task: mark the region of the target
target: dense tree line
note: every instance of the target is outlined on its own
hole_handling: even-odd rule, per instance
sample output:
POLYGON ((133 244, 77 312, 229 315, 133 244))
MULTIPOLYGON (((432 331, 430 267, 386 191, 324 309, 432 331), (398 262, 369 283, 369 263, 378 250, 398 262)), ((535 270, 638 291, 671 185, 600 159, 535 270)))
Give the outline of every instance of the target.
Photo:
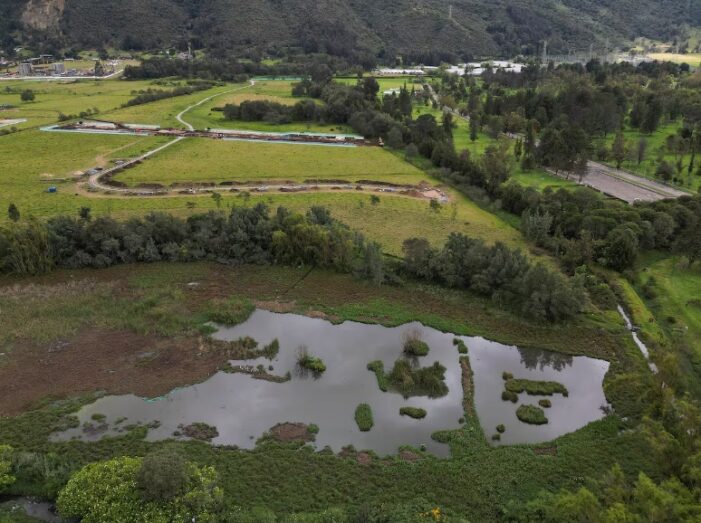
POLYGON ((539 246, 547 248, 558 255, 565 266, 570 270, 587 263, 595 262, 620 271, 632 268, 640 251, 655 249, 678 253, 687 257, 691 264, 699 258, 701 242, 698 231, 701 227, 701 196, 691 196, 673 200, 629 206, 625 204, 605 200, 599 195, 588 189, 546 191, 542 193, 515 183, 509 183, 501 188, 500 195, 503 208, 522 217, 522 232, 539 246))
POLYGON ((48 272, 55 268, 102 268, 125 263, 180 262, 207 260, 228 264, 262 264, 309 265, 353 274, 376 284, 401 282, 402 276, 467 290, 489 297, 502 307, 514 310, 521 315, 543 321, 560 321, 575 316, 584 306, 585 294, 581 278, 569 281, 558 273, 538 264, 534 265, 525 256, 498 243, 491 247, 460 234, 452 234, 440 250, 432 249, 426 240, 416 238, 405 243, 405 260, 389 263, 384 260, 380 247, 331 217, 324 207, 312 207, 304 216, 280 207, 272 214, 263 203, 252 207, 235 207, 227 214, 219 212, 192 215, 185 220, 157 212, 121 223, 107 216, 92 220, 86 207, 78 217, 58 216, 43 224, 33 220, 23 222, 18 219, 0 231, 0 272, 35 275, 48 272))
POLYGON ((405 256, 404 267, 411 275, 452 288, 462 288, 490 298, 501 305, 518 310, 521 315, 537 320, 554 322, 574 316, 583 308, 585 301, 584 281, 580 278, 570 281, 540 263, 534 264, 519 251, 510 249, 501 243, 489 246, 480 240, 472 239, 458 233, 452 233, 442 249, 432 249, 426 239, 411 239, 404 242, 403 251, 405 256))
POLYGON ((203 59, 185 60, 157 57, 144 60, 137 66, 126 66, 124 76, 128 80, 165 78, 172 77, 206 79, 240 82, 244 81, 253 76, 304 76, 313 75, 315 70, 322 68, 327 68, 334 73, 348 73, 361 70, 358 66, 341 58, 321 54, 293 56, 286 60, 279 63, 269 64, 259 61, 241 60, 227 56, 219 57, 213 55, 203 59))
POLYGON ((476 140, 479 130, 500 138, 481 158, 472 158, 467 151, 456 151, 450 140, 450 113, 445 113, 442 124, 426 114, 420 127, 415 121, 408 125, 426 132, 414 133, 407 138, 440 169, 440 176, 473 196, 481 191, 504 209, 521 217, 523 232, 536 243, 558 255, 570 272, 582 264, 594 261, 620 271, 631 268, 641 250, 658 249, 681 253, 692 263, 699 258, 701 240, 697 231, 701 222, 701 196, 685 197, 677 201, 629 206, 606 200, 587 189, 539 192, 508 181, 515 164, 519 161, 524 171, 540 166, 581 176, 589 159, 612 160, 619 166, 624 159, 634 157, 639 164, 648 153, 645 138, 634 144, 628 143, 621 130, 625 122, 644 133, 654 132, 663 122, 682 121, 676 133, 668 137, 663 152, 675 155, 675 166, 660 160, 660 169, 676 180, 701 173, 696 160, 697 151, 701 148, 701 93, 684 67, 665 63, 648 63, 635 67, 629 64, 603 64, 593 61, 585 66, 575 65, 544 69, 528 67, 521 74, 486 72, 480 85, 473 78, 442 75, 434 87, 442 104, 470 117, 471 139, 476 140), (611 146, 602 145, 606 135, 616 135, 611 146))
POLYGON ((331 217, 325 208, 314 207, 305 215, 295 214, 280 206, 273 215, 263 203, 251 208, 237 206, 227 215, 221 212, 194 215, 184 220, 165 214, 153 214, 120 222, 106 216, 91 221, 88 214, 78 218, 62 216, 51 219, 45 224, 34 221, 14 224, 0 231, 0 268, 5 272, 21 274, 39 274, 57 268, 107 267, 121 263, 210 260, 230 264, 306 264, 357 274, 380 283, 384 280, 382 259, 379 248, 331 217))
POLYGON ((316 121, 322 119, 324 114, 324 108, 317 105, 314 101, 302 100, 291 106, 269 101, 259 100, 243 101, 240 105, 232 104, 227 104, 221 110, 227 120, 256 121, 264 121, 270 123, 280 124, 292 122, 305 122, 316 121))
POLYGON ((176 87, 170 90, 154 89, 150 88, 139 92, 136 96, 125 103, 122 107, 127 107, 144 104, 160 100, 181 96, 189 95, 199 91, 207 90, 215 85, 211 82, 192 82, 187 85, 176 87))

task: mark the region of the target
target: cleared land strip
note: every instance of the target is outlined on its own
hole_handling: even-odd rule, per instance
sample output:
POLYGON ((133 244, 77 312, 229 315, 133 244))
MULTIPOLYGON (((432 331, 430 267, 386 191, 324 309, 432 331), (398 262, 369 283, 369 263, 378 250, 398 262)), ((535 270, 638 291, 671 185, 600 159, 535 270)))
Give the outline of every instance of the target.
POLYGON ((640 177, 599 163, 590 161, 587 166, 587 170, 580 183, 589 186, 606 194, 630 203, 638 201, 656 201, 665 199, 676 198, 687 195, 688 193, 645 178, 640 177))

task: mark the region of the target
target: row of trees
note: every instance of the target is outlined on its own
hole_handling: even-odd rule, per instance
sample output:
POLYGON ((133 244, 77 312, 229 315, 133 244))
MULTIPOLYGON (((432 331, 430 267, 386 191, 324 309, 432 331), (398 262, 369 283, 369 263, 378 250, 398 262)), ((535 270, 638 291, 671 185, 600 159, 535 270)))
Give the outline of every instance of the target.
POLYGON ((524 255, 499 243, 491 247, 460 234, 451 235, 442 249, 432 249, 426 239, 410 239, 404 244, 405 260, 390 265, 383 258, 380 247, 331 217, 324 207, 312 207, 305 216, 280 207, 272 214, 263 203, 253 207, 234 207, 228 215, 222 212, 193 215, 184 220, 169 215, 156 213, 122 222, 106 217, 91 220, 89 209, 83 209, 78 217, 62 216, 53 218, 45 224, 32 220, 21 223, 18 212, 13 213, 15 221, 0 231, 0 270, 17 274, 41 274, 56 268, 102 268, 124 263, 171 261, 176 262, 208 260, 229 264, 263 264, 308 265, 350 273, 379 285, 385 282, 399 282, 402 275, 456 288, 467 289, 492 299, 501 306, 509 308, 524 316, 543 321, 561 321, 572 317, 584 306, 585 296, 582 281, 569 281, 558 273, 539 264, 534 266, 524 255))
POLYGON ((53 218, 45 224, 34 221, 14 223, 0 231, 0 270, 19 274, 41 274, 56 267, 73 268, 92 267, 101 268, 123 263, 173 261, 211 260, 229 264, 305 264, 355 273, 381 284, 384 279, 382 256, 379 247, 332 218, 326 209, 314 206, 306 215, 295 214, 280 206, 273 215, 263 203, 252 207, 236 207, 227 215, 221 212, 194 215, 184 220, 165 214, 153 214, 120 222, 106 216, 91 221, 88 213, 79 218, 64 216, 53 218))
POLYGON ((701 257, 701 196, 685 197, 675 200, 641 204, 632 207, 624 204, 605 200, 599 195, 587 189, 547 191, 542 193, 515 183, 510 183, 502 186, 499 195, 503 208, 522 217, 522 232, 539 246, 546 248, 559 256, 565 267, 572 271, 578 266, 595 261, 605 266, 621 271, 632 268, 640 251, 654 249, 682 254, 692 264, 701 257))
POLYGON ((510 249, 501 243, 489 246, 480 240, 472 239, 458 233, 452 233, 442 249, 433 249, 426 239, 409 239, 403 244, 404 268, 411 275, 452 288, 462 288, 490 298, 498 304, 518 310, 523 316, 540 321, 556 322, 573 317, 583 308, 586 298, 583 278, 568 280, 559 273, 549 269, 540 263, 534 264, 519 251, 510 249))
POLYGON ((189 95, 196 92, 209 89, 214 86, 214 82, 197 81, 199 82, 190 82, 184 86, 179 86, 169 90, 157 89, 149 89, 141 91, 133 98, 124 103, 122 107, 127 107, 144 104, 160 100, 181 96, 189 95))

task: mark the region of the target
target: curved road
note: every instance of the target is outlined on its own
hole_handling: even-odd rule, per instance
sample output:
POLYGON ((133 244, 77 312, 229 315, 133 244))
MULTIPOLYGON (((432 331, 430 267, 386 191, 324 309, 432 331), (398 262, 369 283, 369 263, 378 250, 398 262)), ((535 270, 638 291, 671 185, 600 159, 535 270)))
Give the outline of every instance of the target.
MULTIPOLYGON (((160 192, 151 190, 147 191, 115 187, 103 184, 101 180, 104 176, 115 173, 144 160, 183 140, 185 137, 178 137, 173 140, 136 158, 134 158, 114 167, 99 172, 90 176, 88 180, 88 186, 93 189, 121 193, 140 194, 147 195, 160 194, 160 192)), ((184 115, 193 109, 217 97, 230 93, 246 89, 255 85, 255 81, 251 79, 249 85, 232 89, 206 97, 198 102, 187 107, 176 116, 177 120, 191 131, 195 130, 191 124, 183 119, 184 115)))

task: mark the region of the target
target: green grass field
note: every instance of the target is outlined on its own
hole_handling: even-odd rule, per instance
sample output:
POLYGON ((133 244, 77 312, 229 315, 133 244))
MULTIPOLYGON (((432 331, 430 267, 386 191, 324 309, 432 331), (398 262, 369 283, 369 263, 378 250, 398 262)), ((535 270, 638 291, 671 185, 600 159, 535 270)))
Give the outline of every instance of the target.
MULTIPOLYGON (((652 179, 661 179, 656 175, 657 167, 662 159, 668 162, 675 170, 676 181, 670 182, 682 188, 696 193, 701 186, 701 177, 695 174, 698 166, 698 162, 690 177, 686 170, 690 160, 690 154, 683 155, 684 170, 679 177, 676 173, 676 159, 674 155, 668 153, 665 143, 668 136, 675 135, 681 126, 681 122, 674 122, 659 126, 657 131, 649 135, 644 134, 635 129, 627 128, 624 132, 629 148, 629 158, 624 161, 621 167, 625 170, 652 179), (636 158, 638 144, 641 139, 647 140, 647 147, 644 159, 639 165, 636 158)), ((615 139, 615 135, 609 135, 606 142, 609 149, 615 139)), ((608 164, 615 167, 615 162, 609 158, 608 164)))
MULTIPOLYGON (((645 256, 641 261, 641 286, 654 278, 653 295, 648 294, 645 299, 649 307, 653 311, 657 323, 672 341, 681 356, 696 391, 701 391, 701 269, 698 263, 692 267, 688 267, 685 259, 677 257, 666 257, 655 253, 645 256)), ((640 288, 641 297, 646 293, 640 288)))
POLYGON ((292 96, 292 87, 295 82, 282 81, 257 81, 254 85, 241 90, 217 97, 195 108, 188 112, 187 119, 195 128, 200 129, 212 128, 269 131, 275 132, 302 131, 333 133, 352 133, 352 128, 342 125, 331 125, 312 122, 295 122, 287 124, 276 124, 261 122, 232 121, 224 119, 223 113, 212 109, 229 104, 239 104, 247 100, 265 100, 288 105, 292 105, 305 98, 292 96))
POLYGON ((141 182, 168 184, 175 182, 205 182, 279 180, 303 181, 309 179, 335 179, 351 181, 367 179, 397 183, 417 183, 426 177, 417 169, 378 147, 330 147, 310 145, 266 143, 201 139, 189 139, 179 143, 141 165, 119 175, 117 179, 131 185, 141 182))
MULTIPOLYGON (((90 80, 67 80, 65 81, 9 81, 0 83, 0 105, 9 104, 15 108, 0 112, 0 118, 7 119, 25 118, 29 121, 16 126, 20 129, 45 125, 58 121, 59 114, 75 114, 96 108, 103 114, 119 107, 133 97, 132 91, 159 87, 147 81, 128 82, 119 80, 94 81, 90 80), (20 92, 26 89, 34 91, 36 97, 33 102, 20 102, 20 92)), ((101 113, 98 118, 106 118, 101 113)))

